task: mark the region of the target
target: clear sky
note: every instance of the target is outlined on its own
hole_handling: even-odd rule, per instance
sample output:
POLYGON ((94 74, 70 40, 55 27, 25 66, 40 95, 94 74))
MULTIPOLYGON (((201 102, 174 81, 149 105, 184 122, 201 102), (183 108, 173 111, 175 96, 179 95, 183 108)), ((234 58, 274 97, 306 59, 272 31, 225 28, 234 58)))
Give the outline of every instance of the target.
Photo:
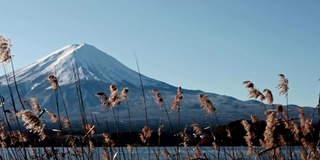
MULTIPOLYGON (((0 34, 11 39, 13 43, 12 52, 14 56, 13 62, 16 69, 23 67, 39 59, 68 44, 88 43, 109 54, 133 70, 137 70, 134 53, 135 52, 138 58, 142 74, 173 85, 188 89, 198 89, 208 92, 232 96, 241 100, 248 100, 247 91, 241 83, 246 80, 252 81, 261 91, 266 88, 270 89, 274 95, 275 103, 286 104, 285 97, 279 95, 279 91, 276 87, 279 80, 278 74, 282 72, 289 80, 289 103, 304 106, 317 106, 320 84, 319 80, 320 58, 320 0, 274 0, 266 1, 244 0, 160 0, 156 1, 144 0, 103 1, 95 0, 86 1, 82 0, 57 0, 51 1, 31 0, 25 1, 11 0, 1 2, 0 17, 0 34)), ((0 74, 4 75, 2 69, 0 74)))

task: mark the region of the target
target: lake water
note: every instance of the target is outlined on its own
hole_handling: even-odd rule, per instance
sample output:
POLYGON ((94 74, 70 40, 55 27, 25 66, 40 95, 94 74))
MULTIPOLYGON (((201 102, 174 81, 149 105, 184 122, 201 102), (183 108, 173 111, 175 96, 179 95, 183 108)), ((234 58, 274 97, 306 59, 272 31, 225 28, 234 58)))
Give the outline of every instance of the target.
MULTIPOLYGON (((52 153, 52 147, 38 148, 32 148, 28 147, 26 150, 28 159, 37 159, 41 160, 52 159, 80 160, 85 159, 102 160, 104 159, 103 154, 107 149, 110 159, 123 160, 132 160, 130 159, 138 160, 151 159, 149 160, 162 159, 164 160, 169 159, 178 159, 182 160, 194 158, 195 152, 195 147, 132 147, 132 152, 128 151, 127 147, 123 147, 119 148, 118 147, 112 148, 108 147, 104 148, 100 147, 96 147, 90 154, 88 147, 81 148, 77 148, 78 152, 77 156, 72 148, 67 148, 55 147, 54 149, 57 153, 55 157, 53 153, 51 157, 43 151, 46 150, 52 153), (163 155, 164 150, 169 152, 171 156, 168 158, 163 155)), ((264 154, 258 157, 253 154, 247 156, 247 147, 221 147, 220 151, 215 149, 212 147, 204 146, 206 147, 198 147, 201 152, 201 156, 204 160, 206 158, 211 160, 217 159, 226 160, 230 160, 230 157, 235 157, 235 160, 239 160, 250 159, 248 160, 272 159, 272 154, 264 154)), ((24 152, 22 148, 12 148, 1 148, 0 151, 1 158, 5 160, 18 159, 23 159, 24 152)), ((301 159, 299 147, 293 147, 294 151, 292 155, 292 160, 301 159)), ((286 156, 289 149, 288 147, 282 147, 281 150, 286 159, 291 159, 286 156)), ((264 150, 261 148, 256 148, 257 153, 264 150)))

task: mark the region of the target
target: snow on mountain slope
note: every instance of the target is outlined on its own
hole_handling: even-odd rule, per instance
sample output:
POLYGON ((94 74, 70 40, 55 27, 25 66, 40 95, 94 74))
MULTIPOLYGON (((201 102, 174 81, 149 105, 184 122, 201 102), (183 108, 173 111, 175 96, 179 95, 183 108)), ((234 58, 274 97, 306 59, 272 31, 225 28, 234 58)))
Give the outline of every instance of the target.
MULTIPOLYGON (((122 64, 112 57, 90 45, 84 43, 79 45, 78 44, 68 45, 59 50, 56 51, 45 57, 22 69, 16 71, 16 79, 21 83, 28 81, 31 81, 40 77, 43 78, 43 75, 48 75, 52 74, 57 76, 60 85, 67 84, 74 81, 73 72, 73 68, 78 67, 80 79, 103 81, 111 82, 113 83, 122 82, 129 79, 131 83, 136 85, 140 84, 139 76, 136 72, 128 68, 122 64)), ((155 81, 143 76, 145 85, 151 85, 155 81)))

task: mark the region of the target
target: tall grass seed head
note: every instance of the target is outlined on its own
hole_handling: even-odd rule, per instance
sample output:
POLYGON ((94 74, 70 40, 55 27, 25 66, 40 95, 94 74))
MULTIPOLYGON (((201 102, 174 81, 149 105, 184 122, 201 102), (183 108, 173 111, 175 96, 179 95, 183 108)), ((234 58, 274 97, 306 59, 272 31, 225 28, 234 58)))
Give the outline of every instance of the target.
POLYGON ((52 84, 52 88, 55 89, 57 89, 59 85, 58 82, 57 78, 53 75, 49 75, 47 79, 48 79, 48 81, 52 84))
POLYGON ((127 88, 123 88, 120 96, 122 100, 126 100, 128 98, 129 88, 125 87, 127 88))

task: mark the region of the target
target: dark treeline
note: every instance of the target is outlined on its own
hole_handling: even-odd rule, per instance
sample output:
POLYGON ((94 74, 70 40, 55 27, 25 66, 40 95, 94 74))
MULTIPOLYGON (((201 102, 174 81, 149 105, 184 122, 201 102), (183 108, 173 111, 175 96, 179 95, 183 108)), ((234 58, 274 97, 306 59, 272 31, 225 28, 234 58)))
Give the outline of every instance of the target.
MULTIPOLYGON (((212 146, 214 141, 219 146, 247 146, 247 143, 244 137, 246 136, 247 132, 244 127, 242 123, 243 120, 237 120, 224 125, 219 126, 211 130, 209 129, 204 129, 201 134, 197 134, 192 131, 187 133, 189 138, 186 144, 189 146, 212 146), (228 135, 228 129, 231 132, 228 135)), ((162 133, 160 143, 158 133, 154 132, 150 138, 148 143, 142 143, 140 137, 140 132, 120 132, 120 135, 115 132, 111 134, 111 139, 120 141, 116 145, 125 146, 128 144, 132 144, 134 146, 172 146, 183 145, 184 139, 178 134, 174 134, 166 132, 162 133)), ((30 132, 26 133, 28 140, 26 143, 28 145, 41 147, 44 146, 54 146, 58 147, 63 146, 71 146, 68 143, 68 137, 70 133, 63 132, 59 135, 55 132, 51 130, 46 130, 48 137, 43 141, 39 141, 38 135, 30 132), (57 140, 62 137, 63 140, 57 140)), ((275 128, 274 137, 278 140, 276 141, 285 141, 287 145, 303 145, 298 142, 294 140, 294 134, 288 129, 286 129, 284 123, 280 122, 275 128), (283 140, 280 138, 284 138, 283 140)), ((246 120, 250 126, 250 132, 253 133, 252 140, 253 146, 260 146, 260 140, 264 140, 264 134, 266 127, 266 121, 258 121, 254 123, 250 120, 246 120)), ((314 130, 313 128, 312 132, 305 134, 305 136, 302 132, 298 135, 307 139, 307 141, 316 143, 319 139, 319 123, 313 125, 314 130)), ((101 134, 89 135, 96 147, 104 145, 104 138, 101 134)), ((84 134, 82 130, 78 132, 73 132, 72 135, 76 142, 78 146, 83 146, 88 145, 84 142, 82 142, 82 138, 84 134)), ((20 143, 15 143, 12 147, 16 146, 20 146, 20 143)), ((7 144, 10 144, 10 138, 7 139, 7 144)))

